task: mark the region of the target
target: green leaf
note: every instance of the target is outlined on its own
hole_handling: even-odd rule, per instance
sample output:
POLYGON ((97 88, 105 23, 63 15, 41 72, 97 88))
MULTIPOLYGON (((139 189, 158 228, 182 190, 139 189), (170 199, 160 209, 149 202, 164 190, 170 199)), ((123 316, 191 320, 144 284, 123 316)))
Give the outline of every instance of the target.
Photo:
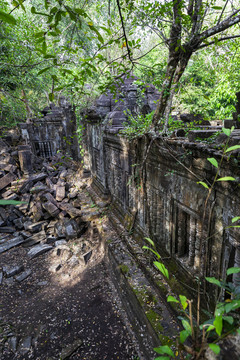
POLYGON ((182 343, 183 344, 189 335, 190 335, 188 331, 186 330, 182 330, 180 333, 180 343, 182 343))
POLYGON ((223 128, 222 127, 222 131, 223 131, 225 135, 230 136, 231 132, 231 129, 223 128))
POLYGON ((181 303, 182 306, 184 311, 186 309, 188 305, 187 298, 185 296, 181 295, 179 295, 179 296, 181 303))
POLYGON ((215 326, 211 325, 210 324, 206 331, 207 332, 211 331, 211 330, 215 329, 215 326))
POLYGON ((154 359, 155 360, 170 360, 170 357, 168 356, 161 356, 154 359))
POLYGON ((79 15, 84 16, 82 17, 87 17, 87 15, 85 11, 83 9, 79 8, 74 8, 74 11, 79 15))
POLYGON ((37 73, 37 76, 45 72, 52 67, 47 67, 41 70, 37 73))
POLYGON ((218 168, 218 163, 216 159, 214 158, 207 158, 207 159, 211 164, 217 168, 218 168))
POLYGON ((45 56, 47 50, 47 46, 46 41, 43 41, 42 46, 42 51, 45 56))
POLYGON ((54 94, 53 93, 49 93, 48 96, 49 96, 49 100, 52 101, 54 100, 54 94))
POLYGON ((235 310, 239 308, 240 306, 240 300, 234 300, 231 302, 226 304, 225 307, 225 312, 227 313, 233 310, 235 310))
POLYGON ((200 181, 196 183, 199 184, 200 184, 206 188, 209 189, 209 186, 204 182, 200 181))
POLYGON ((154 351, 158 353, 159 354, 166 354, 171 356, 174 357, 174 354, 171 348, 167 345, 162 345, 164 346, 159 346, 158 348, 154 348, 154 351))
POLYGON ((43 31, 39 31, 41 32, 38 32, 35 34, 34 35, 35 38, 40 38, 44 36, 45 34, 45 32, 43 31))
POLYGON ((179 302, 176 298, 172 296, 168 296, 167 301, 168 302, 174 302, 179 303, 179 302))
POLYGON ((190 334, 192 334, 191 326, 190 325, 188 321, 184 319, 182 320, 182 324, 186 331, 190 334))
POLYGON ((169 279, 169 275, 168 271, 164 265, 165 264, 155 261, 154 264, 167 279, 169 279))
POLYGON ((223 320, 227 322, 231 325, 233 324, 234 320, 232 316, 223 316, 223 320))
POLYGON ((218 316, 216 316, 214 321, 213 324, 215 327, 216 333, 220 336, 222 332, 222 315, 218 316))
POLYGON ((235 181, 236 179, 232 177, 228 176, 227 177, 223 177, 216 180, 218 181, 235 181))
POLYGON ((97 35, 99 41, 103 44, 104 44, 104 41, 101 35, 98 30, 94 27, 92 22, 89 22, 88 25, 92 31, 94 31, 97 35))
POLYGON ((227 275, 235 274, 240 272, 240 267, 230 267, 232 268, 228 268, 227 271, 227 275))
POLYGON ((220 287, 221 287, 221 282, 214 277, 206 277, 205 279, 209 282, 214 284, 220 287))
POLYGON ((17 205, 26 203, 27 202, 12 200, 6 200, 0 199, 0 205, 17 205))
POLYGON ((143 246, 142 249, 151 251, 155 256, 156 254, 156 256, 159 260, 161 258, 160 254, 159 254, 154 250, 151 248, 147 246, 143 246))
POLYGON ((147 237, 143 238, 148 241, 153 247, 155 247, 155 243, 149 238, 147 237))
POLYGON ((221 6, 212 6, 212 9, 219 10, 223 9, 222 8, 221 6))
POLYGON ((12 25, 16 25, 17 22, 15 18, 11 15, 4 12, 0 10, 0 20, 1 20, 7 23, 12 25))
POLYGON ((221 349, 220 349, 219 345, 215 344, 208 344, 210 348, 215 354, 219 354, 221 349))
POLYGON ((226 153, 237 149, 240 149, 240 145, 235 145, 230 147, 225 151, 226 153))
POLYGON ((57 57, 54 55, 47 54, 43 56, 45 57, 43 58, 48 59, 53 59, 57 57))
POLYGON ((232 220, 232 224, 233 223, 237 221, 240 220, 240 216, 236 216, 238 217, 234 217, 232 220))

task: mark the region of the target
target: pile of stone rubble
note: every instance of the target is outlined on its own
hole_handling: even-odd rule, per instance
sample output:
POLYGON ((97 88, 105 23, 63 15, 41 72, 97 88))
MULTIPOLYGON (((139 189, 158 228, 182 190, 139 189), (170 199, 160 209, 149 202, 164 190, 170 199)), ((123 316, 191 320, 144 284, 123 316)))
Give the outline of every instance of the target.
MULTIPOLYGON (((81 211, 81 191, 86 185, 86 181, 82 180, 78 166, 71 160, 59 154, 51 158, 51 161, 47 162, 34 156, 29 150, 27 146, 18 146, 18 149, 9 146, 1 140, 0 149, 0 199, 7 200, 21 201, 23 203, 8 205, 0 205, 0 254, 20 245, 29 249, 27 253, 28 258, 32 259, 56 247, 65 245, 69 240, 80 237, 89 227, 89 222, 94 216, 94 209, 89 213, 81 211)), ((23 266, 4 266, 0 270, 0 284, 4 278, 14 277, 20 282, 30 275, 30 270, 23 271, 23 266)), ((83 245, 81 259, 86 263, 91 255, 91 246, 83 245)))

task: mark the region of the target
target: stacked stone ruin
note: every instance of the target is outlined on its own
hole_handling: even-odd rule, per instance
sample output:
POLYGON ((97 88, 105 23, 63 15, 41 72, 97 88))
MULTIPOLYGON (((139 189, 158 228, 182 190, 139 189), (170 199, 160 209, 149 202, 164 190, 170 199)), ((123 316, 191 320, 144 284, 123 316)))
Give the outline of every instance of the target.
MULTIPOLYGON (((101 96, 96 102, 95 107, 86 111, 84 120, 85 132, 85 163, 92 175, 94 188, 102 196, 111 198, 113 203, 112 218, 117 217, 126 227, 130 227, 141 243, 146 235, 151 237, 162 255, 169 256, 169 266, 177 268, 176 275, 179 280, 184 276, 186 285, 192 286, 193 277, 197 272, 205 255, 206 268, 206 275, 224 278, 227 268, 231 266, 240 266, 239 259, 239 237, 237 228, 224 228, 231 223, 232 218, 239 215, 240 199, 239 189, 236 182, 216 183, 216 198, 209 201, 213 203, 213 210, 211 216, 211 233, 204 233, 204 237, 210 240, 203 251, 207 255, 200 254, 199 240, 206 190, 197 182, 206 180, 211 184, 215 175, 215 168, 208 162, 207 158, 214 157, 219 163, 222 155, 220 148, 227 138, 224 134, 219 135, 212 144, 196 142, 196 137, 204 140, 220 131, 222 127, 218 125, 213 126, 196 116, 184 116, 183 121, 194 121, 200 129, 188 131, 188 136, 184 136, 184 122, 182 122, 183 130, 173 133, 171 138, 164 140, 159 139, 154 141, 146 157, 146 145, 152 141, 146 136, 134 142, 128 141, 119 131, 127 120, 128 110, 135 114, 142 111, 149 112, 156 107, 158 92, 153 86, 146 86, 144 94, 139 103, 137 98, 138 91, 133 79, 127 79, 115 96, 118 101, 114 104, 113 96, 109 94, 101 96), (145 168, 144 185, 138 184, 137 180, 142 162, 145 168)), ((231 160, 222 162, 221 176, 232 176, 239 180, 239 160, 239 151, 231 152, 231 160)), ((229 146, 239 144, 240 140, 240 135, 237 125, 230 138, 229 146)), ((239 102, 236 107, 238 113, 239 102)))

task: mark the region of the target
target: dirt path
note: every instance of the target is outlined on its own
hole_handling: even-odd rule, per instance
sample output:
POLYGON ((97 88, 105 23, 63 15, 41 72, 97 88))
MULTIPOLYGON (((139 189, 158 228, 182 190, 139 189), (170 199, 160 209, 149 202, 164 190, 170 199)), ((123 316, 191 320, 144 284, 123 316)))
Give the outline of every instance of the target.
POLYGON ((138 359, 136 352, 136 345, 129 334, 122 317, 122 311, 119 306, 105 259, 104 247, 95 236, 95 250, 86 264, 80 261, 76 255, 79 249, 83 247, 92 235, 90 228, 80 239, 74 239, 30 260, 28 256, 29 249, 22 246, 11 249, 0 255, 0 263, 2 267, 23 265, 25 270, 31 271, 30 275, 23 281, 17 281, 17 275, 4 279, 1 286, 0 311, 0 358, 4 360, 26 359, 47 360, 68 359, 95 360, 118 360, 138 359))

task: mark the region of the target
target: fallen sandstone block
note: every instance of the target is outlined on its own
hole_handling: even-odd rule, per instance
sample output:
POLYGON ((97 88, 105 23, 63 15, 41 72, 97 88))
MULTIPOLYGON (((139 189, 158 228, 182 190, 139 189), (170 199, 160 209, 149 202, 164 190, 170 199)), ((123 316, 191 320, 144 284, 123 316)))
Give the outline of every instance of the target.
POLYGON ((8 174, 0 178, 0 190, 4 189, 6 187, 13 181, 16 179, 16 175, 12 174, 13 173, 8 173, 8 174))
POLYGON ((27 255, 28 255, 30 259, 36 258, 37 257, 46 252, 47 252, 53 248, 51 245, 45 244, 40 244, 42 245, 37 245, 32 248, 28 253, 27 255))

